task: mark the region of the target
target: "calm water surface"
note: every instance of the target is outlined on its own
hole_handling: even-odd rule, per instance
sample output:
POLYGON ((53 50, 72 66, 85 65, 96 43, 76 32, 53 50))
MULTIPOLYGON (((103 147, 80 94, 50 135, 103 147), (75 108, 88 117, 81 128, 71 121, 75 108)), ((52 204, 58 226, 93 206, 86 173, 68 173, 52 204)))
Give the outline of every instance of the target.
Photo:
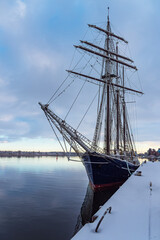
MULTIPOLYGON (((45 157, 43 158, 1 158, 0 161, 0 240, 69 240, 78 229, 86 222, 87 222, 98 208, 100 203, 97 204, 97 200, 94 199, 98 198, 88 185, 88 179, 82 163, 72 162, 68 162, 67 158, 53 158, 45 157), (96 209, 92 208, 95 201, 96 201, 96 209)), ((105 200, 112 194, 110 193, 101 194, 100 200, 102 201, 102 195, 105 195, 105 200)))

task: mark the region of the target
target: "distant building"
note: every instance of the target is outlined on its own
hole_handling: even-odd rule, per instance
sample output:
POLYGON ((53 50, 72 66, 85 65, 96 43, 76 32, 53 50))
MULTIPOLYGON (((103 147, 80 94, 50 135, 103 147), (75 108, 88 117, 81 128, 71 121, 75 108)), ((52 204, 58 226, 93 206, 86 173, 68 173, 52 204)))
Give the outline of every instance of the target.
POLYGON ((153 155, 154 156, 160 156, 160 147, 157 151, 154 149, 149 148, 148 152, 147 150, 147 155, 149 156, 153 155))

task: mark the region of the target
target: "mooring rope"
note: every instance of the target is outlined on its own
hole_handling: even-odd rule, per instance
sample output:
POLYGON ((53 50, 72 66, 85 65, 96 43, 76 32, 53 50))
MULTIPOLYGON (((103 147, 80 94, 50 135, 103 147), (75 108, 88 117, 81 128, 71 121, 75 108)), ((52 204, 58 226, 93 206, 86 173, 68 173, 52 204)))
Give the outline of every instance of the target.
POLYGON ((130 175, 131 175, 131 173, 129 167, 128 161, 124 160, 126 161, 127 168, 130 175))

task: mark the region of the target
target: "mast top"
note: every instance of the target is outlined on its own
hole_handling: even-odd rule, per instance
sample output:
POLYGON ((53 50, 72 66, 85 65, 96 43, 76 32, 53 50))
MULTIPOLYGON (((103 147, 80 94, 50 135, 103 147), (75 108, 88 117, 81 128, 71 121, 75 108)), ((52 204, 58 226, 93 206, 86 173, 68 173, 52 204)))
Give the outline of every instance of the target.
POLYGON ((109 23, 109 7, 107 8, 108 10, 108 17, 107 18, 109 23))

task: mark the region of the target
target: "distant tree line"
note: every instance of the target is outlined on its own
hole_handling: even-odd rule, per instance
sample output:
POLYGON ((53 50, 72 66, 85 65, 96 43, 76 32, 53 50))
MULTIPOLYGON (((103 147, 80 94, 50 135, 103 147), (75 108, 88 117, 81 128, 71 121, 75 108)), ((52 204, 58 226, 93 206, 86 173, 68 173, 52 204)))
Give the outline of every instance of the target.
POLYGON ((73 152, 48 152, 32 151, 0 151, 0 157, 35 157, 52 156, 56 157, 59 156, 63 156, 61 157, 70 156, 77 156, 77 154, 73 152))

